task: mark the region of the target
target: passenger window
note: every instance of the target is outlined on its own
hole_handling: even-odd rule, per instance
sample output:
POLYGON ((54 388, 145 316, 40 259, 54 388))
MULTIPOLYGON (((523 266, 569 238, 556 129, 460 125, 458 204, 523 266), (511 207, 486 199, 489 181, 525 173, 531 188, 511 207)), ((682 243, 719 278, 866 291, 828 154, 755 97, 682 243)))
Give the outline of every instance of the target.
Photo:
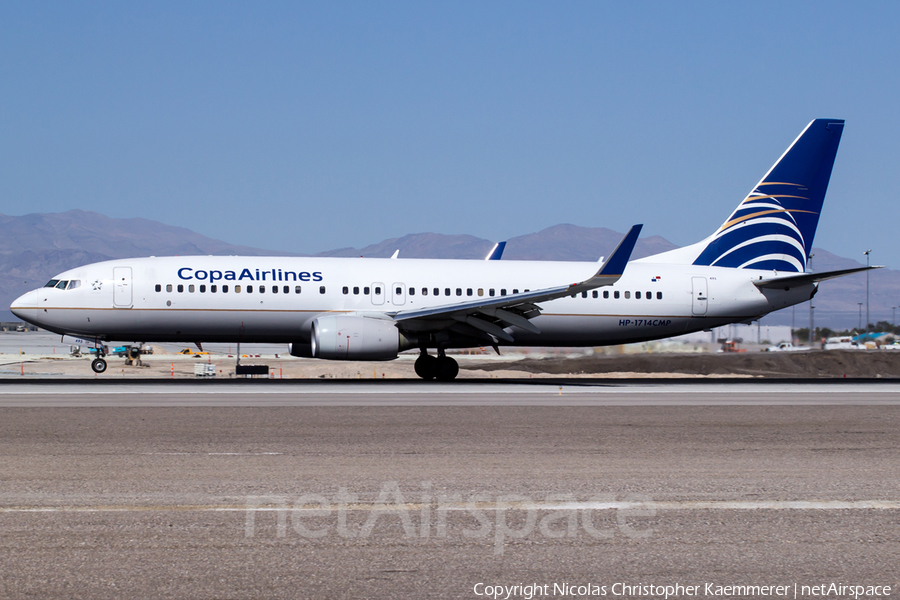
POLYGON ((171 292, 173 291, 173 287, 172 284, 167 284, 166 286, 166 290, 167 292, 171 292))
POLYGON ((593 290, 595 291, 592 291, 592 297, 596 299, 597 298, 599 297, 599 293, 597 290, 593 290))
POLYGON ((663 296, 662 292, 657 292, 657 299, 661 300, 663 297, 663 296))
POLYGON ((489 291, 489 296, 491 297, 495 296, 495 290, 494 288, 490 288, 489 291))
MULTIPOLYGON (((235 293, 240 293, 241 291, 241 285, 235 285, 234 288, 235 293)), ((227 291, 227 286, 223 286, 223 292, 226 291, 227 291)), ((248 286, 248 291, 250 290, 250 286, 248 286)))
MULTIPOLYGON (((229 290, 229 286, 227 285, 223 285, 222 288, 222 293, 227 293, 229 290)), ((240 292, 240 286, 236 284, 235 288, 235 292, 240 292)))
POLYGON ((408 292, 410 296, 416 295, 415 294, 415 289, 414 287, 410 287, 408 292))
POLYGON ((428 294, 428 288, 423 287, 422 290, 422 294, 423 296, 427 296, 428 294))
POLYGON ((342 294, 347 295, 349 294, 349 289, 347 286, 343 286, 342 289, 342 294))
MULTIPOLYGON (((253 285, 247 285, 246 288, 246 293, 253 293, 253 285)), ((240 290, 238 288, 241 286, 235 286, 235 290, 236 292, 240 290)))
POLYGON ((471 296, 473 295, 473 291, 472 288, 467 288, 466 296, 471 296))
POLYGON ((626 299, 630 299, 631 295, 631 292, 629 291, 625 291, 624 294, 624 298, 626 299))
POLYGON ((212 293, 216 293, 217 291, 217 285, 211 285, 210 288, 210 292, 212 293))
POLYGON ((286 285, 284 286, 283 287, 282 292, 285 294, 289 294, 290 292, 290 287, 286 285))
POLYGON ((156 292, 160 292, 162 291, 162 287, 161 284, 156 284, 155 286, 155 290, 156 292))
MULTIPOLYGON (((375 286, 374 290, 374 294, 377 295, 381 295, 381 287, 379 286, 375 286)), ((322 289, 321 287, 320 289, 322 289)))
POLYGON ((182 284, 178 284, 177 287, 177 292, 179 293, 183 293, 184 291, 184 285, 182 284))
POLYGON ((451 295, 451 291, 450 288, 445 288, 445 296, 449 296, 451 295))
POLYGON ((73 280, 71 281, 70 281, 67 287, 67 290, 71 290, 80 287, 82 281, 78 280, 73 280))
POLYGON ((608 290, 604 290, 603 293, 603 297, 604 299, 608 299, 609 297, 609 292, 608 290))
POLYGON ((458 296, 462 296, 462 290, 461 288, 457 288, 456 291, 456 295, 458 296))
POLYGON ((395 290, 395 294, 398 295, 398 296, 402 294, 402 287, 396 287, 395 290))
POLYGON ((507 291, 505 288, 501 288, 500 293, 501 296, 505 296, 507 295, 507 291))
MULTIPOLYGON (((266 288, 265 287, 264 285, 260 285, 259 288, 259 293, 265 293, 266 288)), ((249 285, 248 288, 250 287, 249 285)))
POLYGON ((614 299, 619 299, 620 297, 620 293, 617 289, 613 294, 614 299))
POLYGON ((440 295, 440 291, 439 288, 433 288, 433 294, 434 296, 438 296, 440 295))
POLYGON ((370 288, 366 286, 366 287, 363 288, 363 294, 365 295, 369 295, 370 293, 370 288))
POLYGON ((480 297, 484 295, 484 291, 483 288, 478 288, 477 293, 478 296, 480 297))
POLYGON ((648 300, 652 300, 652 292, 648 291, 647 293, 646 291, 646 297, 648 300))
POLYGON ((188 289, 189 293, 193 293, 195 290, 195 286, 192 284, 191 283, 188 287, 188 289))
POLYGON ((514 295, 519 293, 519 290, 514 288, 512 291, 513 296, 514 295))
POLYGON ((300 294, 301 292, 301 287, 303 286, 295 286, 295 294, 300 294))
POLYGON ((588 297, 588 293, 587 291, 583 291, 581 294, 582 298, 586 298, 588 297))
POLYGON ((641 293, 642 292, 638 291, 636 292, 635 293, 635 298, 637 299, 641 299, 641 293))
POLYGON ((353 289, 353 294, 355 295, 359 295, 360 292, 360 288, 357 286, 356 285, 353 289))
POLYGON ((201 293, 205 293, 206 291, 206 285, 202 284, 199 287, 200 294, 201 293))
POLYGON ((326 292, 326 287, 324 286, 320 286, 319 291, 320 294, 325 294, 326 292))
POLYGON ((277 285, 273 285, 272 288, 272 292, 273 294, 277 294, 279 290, 278 286, 277 285))

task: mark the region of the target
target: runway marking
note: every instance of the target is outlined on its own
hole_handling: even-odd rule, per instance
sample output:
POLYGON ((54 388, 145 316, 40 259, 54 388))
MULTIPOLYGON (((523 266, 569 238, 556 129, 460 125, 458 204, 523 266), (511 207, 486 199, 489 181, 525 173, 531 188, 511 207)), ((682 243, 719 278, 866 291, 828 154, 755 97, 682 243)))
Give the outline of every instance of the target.
MULTIPOLYGON (((771 501, 761 500, 757 501, 638 501, 534 502, 459 502, 440 504, 440 509, 449 511, 492 510, 641 510, 674 511, 724 510, 734 511, 779 510, 815 510, 826 511, 849 510, 900 510, 900 500, 805 500, 771 501)), ((249 504, 143 505, 130 506, 120 505, 71 506, 22 506, 0 507, 0 514, 19 513, 117 513, 140 512, 274 512, 281 511, 320 512, 324 510, 338 511, 335 505, 295 506, 270 504, 249 504)), ((395 511, 402 510, 416 512, 428 507, 435 508, 437 504, 408 503, 398 504, 379 504, 373 503, 341 504, 339 509, 352 512, 395 511)))
POLYGON ((140 455, 150 456, 148 455, 161 456, 195 456, 199 455, 214 456, 258 456, 285 455, 281 452, 209 452, 205 453, 199 452, 145 452, 140 455))

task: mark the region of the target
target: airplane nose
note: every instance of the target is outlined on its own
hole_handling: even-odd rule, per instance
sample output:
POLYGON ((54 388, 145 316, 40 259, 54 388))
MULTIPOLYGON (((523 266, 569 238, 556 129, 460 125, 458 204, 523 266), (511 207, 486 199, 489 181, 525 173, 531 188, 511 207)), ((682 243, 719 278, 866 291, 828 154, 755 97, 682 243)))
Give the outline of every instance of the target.
POLYGON ((11 312, 21 319, 33 323, 36 317, 38 298, 38 292, 35 290, 27 293, 16 299, 10 306, 11 312))

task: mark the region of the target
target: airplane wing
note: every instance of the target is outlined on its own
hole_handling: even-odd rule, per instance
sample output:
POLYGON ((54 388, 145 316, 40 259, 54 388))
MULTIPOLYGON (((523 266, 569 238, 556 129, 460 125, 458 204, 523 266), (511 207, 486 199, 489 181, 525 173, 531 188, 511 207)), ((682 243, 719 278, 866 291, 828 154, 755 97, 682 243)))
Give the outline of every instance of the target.
POLYGON ((764 279, 762 278, 752 281, 758 288, 773 289, 782 289, 787 290, 795 287, 799 287, 830 279, 836 278, 855 273, 876 269, 883 268, 883 266, 871 266, 867 267, 859 267, 840 270, 811 273, 805 273, 764 279))
POLYGON ((475 300, 421 309, 404 310, 387 313, 402 328, 409 331, 430 331, 449 329, 464 335, 486 338, 491 336, 511 343, 515 339, 503 327, 516 326, 537 334, 541 331, 528 320, 539 315, 541 310, 536 304, 572 295, 600 287, 612 285, 622 276, 643 225, 634 225, 593 276, 581 282, 497 297, 486 297, 475 300))

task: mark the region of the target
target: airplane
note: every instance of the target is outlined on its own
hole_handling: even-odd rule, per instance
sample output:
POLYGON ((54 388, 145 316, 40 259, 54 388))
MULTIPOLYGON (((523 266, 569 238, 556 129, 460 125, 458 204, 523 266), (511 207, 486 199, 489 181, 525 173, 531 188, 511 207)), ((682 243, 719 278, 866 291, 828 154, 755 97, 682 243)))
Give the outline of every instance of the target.
POLYGON ((812 299, 821 281, 861 271, 870 267, 816 273, 806 272, 812 244, 845 121, 818 118, 812 121, 713 234, 697 244, 630 261, 642 225, 634 225, 607 258, 596 263, 539 261, 213 256, 148 257, 100 262, 72 269, 55 276, 43 287, 20 296, 9 308, 20 319, 65 336, 80 337, 101 351, 90 367, 98 374, 107 370, 102 348, 111 340, 138 342, 223 342, 288 343, 290 355, 331 360, 393 360, 404 350, 419 349, 414 371, 423 379, 454 380, 459 364, 445 352, 453 348, 516 346, 602 346, 659 339, 733 323, 754 321, 769 313, 812 299))

